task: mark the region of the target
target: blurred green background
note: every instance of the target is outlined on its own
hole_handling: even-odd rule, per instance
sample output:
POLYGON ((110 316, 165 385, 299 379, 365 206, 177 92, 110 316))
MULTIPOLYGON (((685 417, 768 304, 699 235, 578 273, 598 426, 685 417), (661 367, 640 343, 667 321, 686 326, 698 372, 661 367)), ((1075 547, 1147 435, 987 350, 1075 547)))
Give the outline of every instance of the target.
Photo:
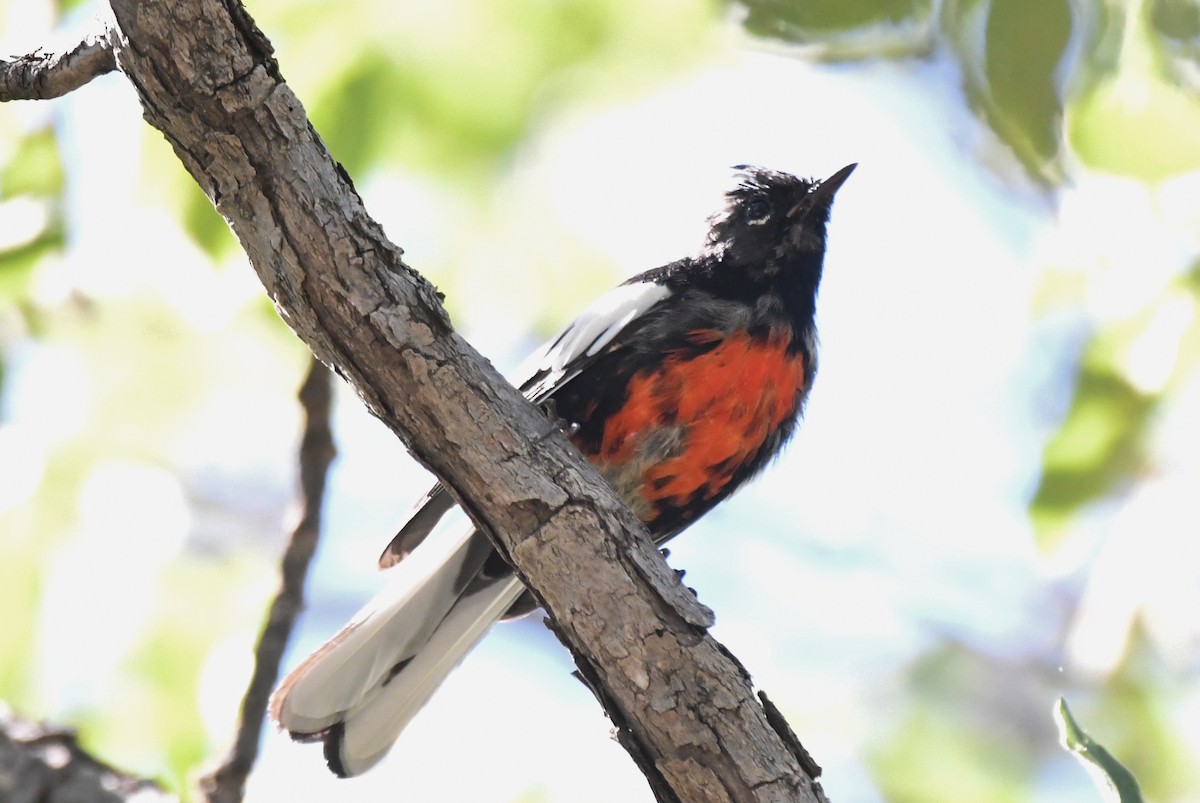
MULTIPOLYGON (((770 474, 672 545, 672 561, 719 616, 716 631, 783 709, 820 764, 833 801, 1096 801, 1082 770, 1057 745, 1051 707, 1064 694, 1085 727, 1136 773, 1150 801, 1200 800, 1200 549, 1195 545, 1200 456, 1200 8, 1194 0, 753 0, 722 4, 668 0, 419 0, 410 3, 249 0, 248 9, 275 45, 281 68, 331 149, 411 263, 442 289, 456 324, 502 368, 510 367, 598 291, 694 248, 730 165, 748 161, 821 177, 854 160, 862 165, 837 200, 821 303, 822 367, 801 436, 770 474)), ((230 232, 140 113, 121 76, 108 76, 59 101, 0 105, 0 611, 0 698, 23 713, 79 728, 88 747, 123 768, 159 777, 181 793, 227 743, 283 535, 293 519, 298 387, 307 355, 271 309, 230 232)), ((551 638, 533 621, 498 629, 455 675, 383 767, 357 782, 332 782, 318 755, 269 732, 250 799, 637 800, 651 799, 551 638)), ((294 663, 372 593, 374 557, 424 481, 394 439, 342 392, 326 534, 294 663)), ((10 54, 71 46, 102 9, 94 3, 0 0, 0 44, 10 54)))

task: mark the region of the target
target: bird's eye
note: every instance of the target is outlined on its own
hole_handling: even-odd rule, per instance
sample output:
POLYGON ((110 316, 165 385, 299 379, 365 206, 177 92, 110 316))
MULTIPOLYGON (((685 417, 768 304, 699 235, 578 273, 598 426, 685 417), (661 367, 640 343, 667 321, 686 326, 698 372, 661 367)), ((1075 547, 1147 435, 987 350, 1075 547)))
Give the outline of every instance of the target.
POLYGON ((765 221, 770 214, 771 210, 770 204, 765 198, 760 197, 752 199, 746 208, 746 217, 749 223, 760 223, 765 221))

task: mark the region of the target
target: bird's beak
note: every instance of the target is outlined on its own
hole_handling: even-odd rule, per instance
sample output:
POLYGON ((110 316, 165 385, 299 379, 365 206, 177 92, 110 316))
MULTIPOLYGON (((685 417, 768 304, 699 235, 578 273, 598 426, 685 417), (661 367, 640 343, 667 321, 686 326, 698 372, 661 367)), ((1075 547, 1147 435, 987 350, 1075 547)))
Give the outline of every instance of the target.
POLYGON ((806 214, 811 210, 823 207, 827 208, 832 202, 835 193, 857 167, 857 163, 853 163, 844 167, 817 185, 797 204, 788 212, 787 217, 792 218, 806 214))

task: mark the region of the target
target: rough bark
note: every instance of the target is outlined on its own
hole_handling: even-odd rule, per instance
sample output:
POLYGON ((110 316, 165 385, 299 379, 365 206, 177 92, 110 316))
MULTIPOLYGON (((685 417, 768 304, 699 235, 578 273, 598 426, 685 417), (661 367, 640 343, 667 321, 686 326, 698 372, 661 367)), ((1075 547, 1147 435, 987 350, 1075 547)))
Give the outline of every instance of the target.
POLYGON ((147 121, 163 133, 182 162, 230 223, 281 314, 313 351, 352 384, 369 408, 399 435, 416 457, 443 480, 477 523, 492 536, 550 613, 560 634, 660 799, 695 801, 823 801, 819 785, 804 771, 795 740, 755 698, 746 672, 706 631, 713 616, 685 590, 651 545, 642 526, 557 430, 454 332, 433 288, 409 268, 365 210, 347 175, 330 157, 272 58, 271 47, 237 0, 111 0, 119 30, 113 34, 119 68, 136 87, 147 121))
POLYGON ((122 803, 127 800, 142 803, 166 803, 177 800, 150 781, 130 776, 92 757, 79 746, 74 733, 23 720, 0 711, 0 801, 7 803, 122 803))
POLYGON ((86 39, 67 53, 58 54, 39 51, 13 60, 0 60, 0 101, 49 99, 61 96, 77 89, 100 75, 113 71, 116 67, 110 42, 105 37, 93 36, 86 39))

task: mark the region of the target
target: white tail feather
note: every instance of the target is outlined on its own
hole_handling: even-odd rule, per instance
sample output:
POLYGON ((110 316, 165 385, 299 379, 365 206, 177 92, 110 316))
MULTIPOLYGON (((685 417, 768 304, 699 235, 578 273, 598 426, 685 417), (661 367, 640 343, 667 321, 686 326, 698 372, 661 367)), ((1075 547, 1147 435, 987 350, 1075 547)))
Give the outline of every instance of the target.
POLYGON ((389 584, 359 611, 347 626, 287 676, 274 695, 271 712, 280 726, 296 736, 320 736, 326 740, 326 755, 335 771, 346 776, 361 773, 377 762, 450 671, 523 592, 523 584, 510 577, 484 584, 476 578, 492 547, 486 537, 467 526, 434 533, 420 549, 389 571, 389 584), (473 579, 477 582, 464 594, 473 579))
POLYGON ((404 728, 430 698, 446 677, 526 589, 514 576, 500 580, 475 593, 460 598, 432 635, 427 644, 385 685, 375 687, 358 708, 346 715, 337 747, 337 762, 343 775, 352 776, 366 771, 385 755, 404 728))

